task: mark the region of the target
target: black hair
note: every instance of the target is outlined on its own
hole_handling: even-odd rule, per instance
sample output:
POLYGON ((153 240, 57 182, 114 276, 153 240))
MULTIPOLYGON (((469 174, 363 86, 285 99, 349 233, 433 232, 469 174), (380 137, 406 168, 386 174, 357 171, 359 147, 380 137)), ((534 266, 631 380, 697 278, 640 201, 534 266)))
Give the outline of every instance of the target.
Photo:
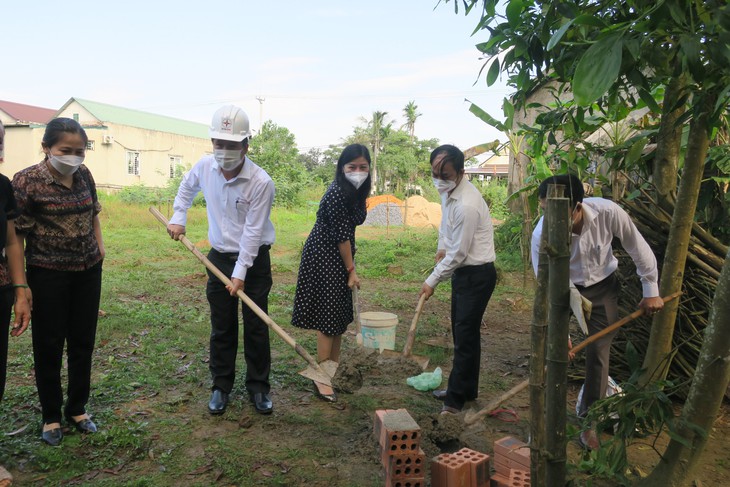
POLYGON ((570 201, 571 208, 574 209, 578 203, 582 203, 584 196, 584 188, 582 183, 578 177, 572 174, 563 174, 549 177, 542 181, 538 188, 538 195, 539 199, 543 199, 547 198, 548 188, 549 185, 562 185, 564 188, 564 197, 569 199, 570 201))
POLYGON ((451 164, 457 174, 464 170, 464 165, 465 157, 462 151, 455 146, 446 144, 438 147, 431 152, 430 159, 430 163, 433 167, 433 162, 439 155, 444 154, 440 168, 441 172, 441 175, 446 164, 451 164))
POLYGON ((78 122, 72 119, 62 117, 51 120, 47 125, 42 141, 43 146, 50 149, 50 148, 58 143, 61 138, 63 133, 80 134, 83 139, 85 144, 88 143, 88 137, 85 131, 78 122))
POLYGON ((365 158, 369 166, 372 165, 369 151, 367 147, 361 144, 351 144, 344 148, 338 160, 336 171, 335 180, 349 201, 356 205, 364 205, 371 188, 371 174, 369 173, 367 178, 357 190, 346 178, 343 171, 345 165, 360 157, 365 158))

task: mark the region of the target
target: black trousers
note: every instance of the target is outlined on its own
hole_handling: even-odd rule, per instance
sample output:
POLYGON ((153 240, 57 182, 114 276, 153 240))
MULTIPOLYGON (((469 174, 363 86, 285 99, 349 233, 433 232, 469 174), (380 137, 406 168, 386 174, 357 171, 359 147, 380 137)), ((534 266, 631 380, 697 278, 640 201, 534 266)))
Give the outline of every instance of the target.
POLYGON ((2 400, 6 382, 7 361, 9 338, 9 327, 11 315, 11 310, 14 303, 15 292, 13 288, 9 287, 0 291, 0 401, 2 400))
POLYGON ((481 350, 481 321, 496 284, 496 270, 493 262, 481 265, 463 267, 456 270, 452 277, 452 290, 451 309, 452 333, 454 344, 454 353, 452 369, 448 380, 447 395, 444 401, 446 406, 462 409, 465 402, 477 398, 479 381, 481 350))
MULTIPOLYGON (((238 347, 238 306, 240 299, 232 296, 220 280, 209 271, 206 293, 210 305, 211 317, 210 356, 209 367, 212 378, 213 387, 228 393, 232 390, 235 378, 235 366, 238 347)), ((246 388, 249 393, 268 393, 270 389, 269 378, 271 363, 269 331, 268 326, 247 306, 241 303, 244 333, 244 353, 246 364, 246 388)), ((265 245, 259 248, 258 254, 246 275, 244 291, 249 298, 266 313, 268 313, 268 296, 273 283, 272 279, 269 250, 271 246, 265 245)), ((207 257, 221 272, 230 277, 235 266, 237 254, 221 253, 212 248, 207 257)))
MULTIPOLYGON (((609 369, 609 361, 611 344, 618 331, 617 330, 602 337, 586 347, 586 358, 585 381, 582 404, 578 413, 582 418, 592 404, 605 396, 608 381, 609 369)), ((590 318, 587 322, 589 337, 602 330, 619 319, 618 301, 620 286, 614 273, 600 282, 588 287, 576 286, 581 294, 592 302, 592 309, 590 318)))
POLYGON ((33 294, 32 327, 32 339, 36 382, 44 423, 60 422, 63 402, 63 393, 61 383, 61 372, 64 344, 67 350, 68 386, 67 393, 68 397, 64 410, 65 417, 83 415, 90 393, 91 370, 98 316, 102 279, 102 262, 84 271, 60 271, 31 266, 27 267, 27 279, 33 294))

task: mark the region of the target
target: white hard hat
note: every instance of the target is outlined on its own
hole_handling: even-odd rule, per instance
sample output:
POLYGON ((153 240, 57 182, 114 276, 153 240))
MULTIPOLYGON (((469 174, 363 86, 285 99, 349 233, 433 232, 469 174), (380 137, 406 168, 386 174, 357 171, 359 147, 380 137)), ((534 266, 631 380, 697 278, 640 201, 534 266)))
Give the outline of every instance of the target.
POLYGON ((217 110, 213 116, 211 125, 209 128, 209 134, 211 139, 216 139, 229 141, 240 142, 251 136, 249 120, 248 116, 241 108, 231 105, 227 105, 217 110))

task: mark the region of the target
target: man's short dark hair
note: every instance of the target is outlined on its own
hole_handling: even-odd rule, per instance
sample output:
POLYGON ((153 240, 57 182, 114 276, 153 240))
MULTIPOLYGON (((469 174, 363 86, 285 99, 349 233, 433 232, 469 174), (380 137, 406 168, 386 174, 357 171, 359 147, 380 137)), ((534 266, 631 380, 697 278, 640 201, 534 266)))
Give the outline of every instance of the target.
POLYGON ((584 197, 584 190, 583 185, 579 178, 572 174, 563 174, 549 177, 540 183, 538 190, 538 196, 541 200, 547 198, 548 188, 549 185, 562 185, 564 188, 564 197, 569 199, 570 201, 571 208, 575 208, 576 204, 582 202, 584 197))

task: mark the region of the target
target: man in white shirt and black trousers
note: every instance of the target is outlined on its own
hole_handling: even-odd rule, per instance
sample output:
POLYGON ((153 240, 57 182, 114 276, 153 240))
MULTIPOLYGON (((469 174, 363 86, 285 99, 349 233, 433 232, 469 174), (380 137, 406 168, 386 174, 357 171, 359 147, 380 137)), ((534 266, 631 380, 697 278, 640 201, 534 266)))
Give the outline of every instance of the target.
MULTIPOLYGON (((211 315, 210 356, 209 368, 212 376, 212 393, 208 406, 209 413, 216 415, 225 411, 236 375, 235 366, 238 344, 238 289, 244 291, 264 312, 268 312, 268 297, 272 284, 269 249, 276 237, 270 215, 275 193, 273 181, 266 172, 246 157, 251 134, 248 117, 242 109, 234 106, 225 106, 215 112, 209 132, 214 150, 213 155, 203 156, 183 178, 174 202, 174 213, 167 228, 171 237, 177 241, 185 232, 186 216, 195 196, 201 190, 206 201, 209 228, 207 236, 212 246, 207 258, 232 281, 232 286, 227 287, 209 271, 206 293, 209 302, 211 315)), ((244 352, 246 363, 246 388, 257 412, 269 415, 274 408, 269 396, 270 389, 269 376, 271 365, 269 333, 267 325, 248 306, 241 304, 244 327, 244 352)))
MULTIPOLYGON (((587 321, 589 336, 595 334, 619 319, 618 300, 620 287, 615 273, 619 262, 613 254, 612 241, 617 237, 625 251, 631 256, 642 284, 643 298, 638 305, 650 315, 663 308, 663 301, 659 296, 657 261, 651 249, 639 232, 626 212, 614 202, 603 198, 584 198, 584 188, 582 182, 574 175, 560 175, 547 178, 539 185, 538 194, 541 207, 545 208, 549 185, 563 185, 564 197, 570 200, 571 218, 570 281, 592 304, 590 316, 587 321)), ((578 416, 583 417, 592 404, 605 396, 608 380, 610 347, 616 331, 600 338, 586 348, 586 364, 584 392, 578 416)), ((544 216, 538 222, 532 236, 531 251, 534 271, 537 272, 540 245, 544 216)), ((600 447, 596 431, 590 426, 580 433, 579 441, 585 449, 596 449, 600 447)))
POLYGON ((463 409, 465 402, 476 399, 478 394, 481 352, 481 321, 496 284, 495 254, 492 222, 489 209, 480 192, 465 177, 463 152, 453 145, 442 145, 431 153, 430 159, 434 183, 441 196, 442 204, 442 214, 435 268, 424 283, 419 294, 429 298, 439 282, 452 278, 451 311, 452 333, 454 344, 454 356, 446 390, 437 390, 432 393, 438 399, 444 400, 441 414, 455 414, 463 409))

